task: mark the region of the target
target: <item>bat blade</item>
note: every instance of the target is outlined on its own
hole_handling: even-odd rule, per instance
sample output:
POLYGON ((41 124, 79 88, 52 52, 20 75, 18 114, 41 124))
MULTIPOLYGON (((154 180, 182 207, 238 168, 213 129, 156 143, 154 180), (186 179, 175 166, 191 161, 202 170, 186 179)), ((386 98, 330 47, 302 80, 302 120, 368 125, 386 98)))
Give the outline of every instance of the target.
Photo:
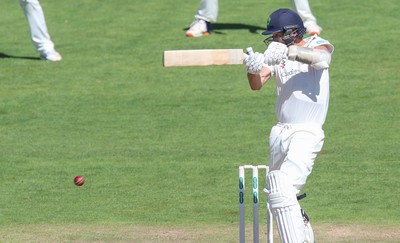
POLYGON ((164 51, 163 56, 163 66, 166 67, 198 66, 224 65, 232 65, 243 64, 244 54, 242 49, 202 49, 200 50, 168 50, 164 51))

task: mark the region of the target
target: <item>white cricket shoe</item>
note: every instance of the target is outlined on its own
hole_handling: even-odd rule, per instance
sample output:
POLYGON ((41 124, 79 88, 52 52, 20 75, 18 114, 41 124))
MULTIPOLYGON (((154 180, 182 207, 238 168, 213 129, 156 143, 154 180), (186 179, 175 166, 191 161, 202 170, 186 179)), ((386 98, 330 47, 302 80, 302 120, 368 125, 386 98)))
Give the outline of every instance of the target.
POLYGON ((186 35, 188 37, 196 37, 207 36, 210 34, 209 29, 209 23, 204 20, 200 19, 196 19, 190 26, 191 27, 187 30, 186 35))
POLYGON ((53 51, 44 52, 40 54, 40 59, 54 62, 60 61, 62 60, 62 56, 55 50, 51 50, 53 51))

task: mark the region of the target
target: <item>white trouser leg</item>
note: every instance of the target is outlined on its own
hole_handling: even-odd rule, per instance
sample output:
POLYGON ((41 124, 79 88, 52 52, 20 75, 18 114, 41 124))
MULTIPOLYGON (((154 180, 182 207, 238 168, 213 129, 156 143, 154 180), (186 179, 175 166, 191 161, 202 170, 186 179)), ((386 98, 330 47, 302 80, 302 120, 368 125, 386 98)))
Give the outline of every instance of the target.
POLYGON ((309 5, 308 0, 292 0, 293 6, 296 11, 302 19, 306 28, 311 24, 317 25, 316 24, 316 19, 314 15, 312 13, 309 5))
POLYGON ((46 24, 44 14, 41 6, 38 0, 20 0, 20 4, 23 10, 29 26, 32 41, 35 46, 36 50, 41 53, 50 51, 54 50, 54 43, 51 41, 46 24))
POLYGON ((269 172, 268 178, 269 192, 268 194, 271 211, 275 218, 280 237, 282 243, 302 243, 305 239, 305 228, 300 206, 297 200, 295 190, 290 179, 286 173, 278 170, 269 172))
POLYGON ((270 171, 277 170, 283 171, 288 175, 296 189, 296 194, 299 194, 301 190, 304 186, 308 177, 312 171, 317 154, 321 151, 324 140, 324 133, 322 129, 318 127, 307 127, 300 126, 300 127, 289 125, 276 125, 271 129, 270 136, 270 156, 269 167, 270 171))
MULTIPOLYGON (((278 124, 271 129, 270 138, 270 159, 269 163, 270 175, 270 180, 269 184, 271 193, 274 192, 274 182, 279 183, 282 179, 278 180, 276 174, 285 176, 279 176, 279 178, 285 178, 281 184, 285 186, 275 186, 278 190, 288 191, 283 195, 288 195, 291 203, 279 206, 272 210, 277 222, 278 228, 282 242, 288 242, 295 243, 298 241, 290 241, 289 237, 300 237, 301 242, 313 242, 313 233, 310 225, 305 225, 302 216, 300 208, 295 195, 299 194, 312 170, 316 156, 322 148, 324 140, 324 132, 319 126, 284 124, 278 124), (286 222, 294 222, 291 226, 286 222)), ((270 201, 271 209, 272 205, 270 201)))
POLYGON ((218 13, 218 0, 201 0, 200 3, 197 13, 195 16, 196 19, 200 19, 204 20, 208 22, 214 23, 217 21, 218 13))

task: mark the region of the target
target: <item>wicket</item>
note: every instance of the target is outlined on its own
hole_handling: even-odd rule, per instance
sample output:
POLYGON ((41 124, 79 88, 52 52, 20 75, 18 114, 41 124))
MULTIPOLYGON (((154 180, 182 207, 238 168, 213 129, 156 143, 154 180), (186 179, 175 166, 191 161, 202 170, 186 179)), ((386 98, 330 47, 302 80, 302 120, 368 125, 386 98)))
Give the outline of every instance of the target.
MULTIPOLYGON (((269 168, 265 165, 255 165, 257 166, 248 165, 239 166, 239 199, 240 221, 240 243, 245 243, 245 169, 252 169, 252 178, 253 210, 253 243, 259 243, 259 193, 258 186, 259 188, 258 171, 261 170, 265 170, 265 179, 267 179, 269 168)), ((266 208, 267 230, 267 243, 273 243, 273 225, 272 214, 270 210, 268 201, 266 201, 266 208)))

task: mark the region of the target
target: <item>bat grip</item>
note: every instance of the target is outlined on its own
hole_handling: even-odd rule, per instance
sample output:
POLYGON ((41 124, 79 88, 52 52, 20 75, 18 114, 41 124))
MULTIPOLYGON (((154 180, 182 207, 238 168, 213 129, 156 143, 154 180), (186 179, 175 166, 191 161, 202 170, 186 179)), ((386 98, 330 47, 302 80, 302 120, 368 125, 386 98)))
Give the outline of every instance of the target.
POLYGON ((252 48, 253 47, 249 47, 246 49, 246 53, 249 55, 253 54, 254 52, 252 48))

